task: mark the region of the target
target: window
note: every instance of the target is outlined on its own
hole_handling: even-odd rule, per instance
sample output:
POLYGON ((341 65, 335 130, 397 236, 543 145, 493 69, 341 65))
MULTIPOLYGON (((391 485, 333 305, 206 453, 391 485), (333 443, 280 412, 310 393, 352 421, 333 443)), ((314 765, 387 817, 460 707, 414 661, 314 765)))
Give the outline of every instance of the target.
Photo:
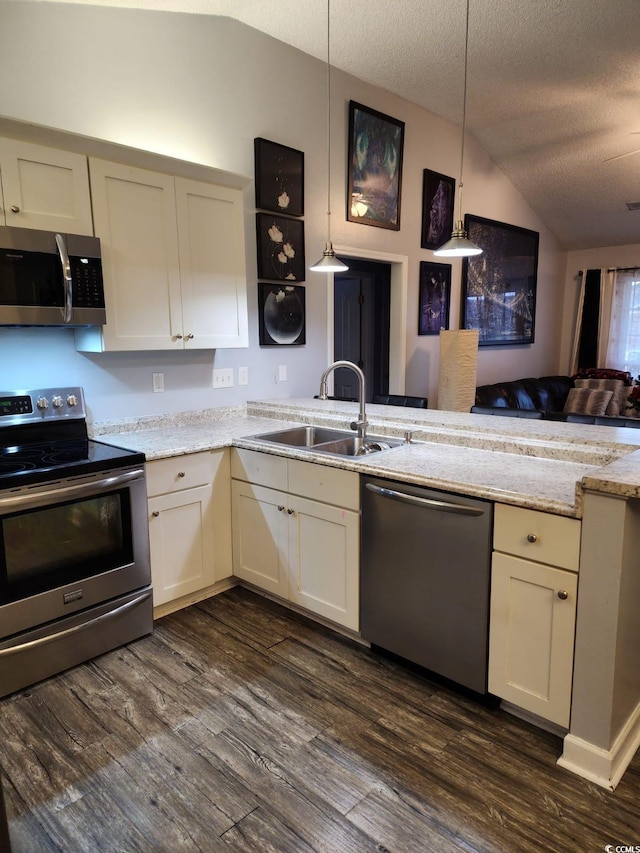
POLYGON ((633 269, 624 271, 620 270, 616 272, 611 313, 611 319, 606 363, 622 370, 628 370, 635 376, 640 375, 640 269, 633 269))

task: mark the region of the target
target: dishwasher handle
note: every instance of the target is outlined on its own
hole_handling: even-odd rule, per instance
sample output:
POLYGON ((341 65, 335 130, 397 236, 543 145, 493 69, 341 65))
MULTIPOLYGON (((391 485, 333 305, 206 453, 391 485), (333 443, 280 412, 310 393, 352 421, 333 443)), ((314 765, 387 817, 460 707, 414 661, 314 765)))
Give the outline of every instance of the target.
POLYGON ((485 510, 434 499, 421 497, 391 489, 377 486, 372 483, 366 483, 365 486, 368 490, 383 497, 417 506, 426 508, 441 512, 445 512, 459 514, 469 516, 480 516, 484 514, 485 510))

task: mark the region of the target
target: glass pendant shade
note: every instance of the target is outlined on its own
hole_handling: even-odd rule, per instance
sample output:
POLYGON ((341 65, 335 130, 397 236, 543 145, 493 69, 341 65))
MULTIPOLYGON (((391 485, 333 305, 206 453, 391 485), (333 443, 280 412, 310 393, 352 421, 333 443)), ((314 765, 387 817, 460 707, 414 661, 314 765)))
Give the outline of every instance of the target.
POLYGON ((331 272, 343 272, 348 270, 348 266, 338 259, 335 254, 331 241, 327 241, 322 257, 319 261, 309 267, 310 270, 328 273, 331 272))
POLYGON ((432 253, 437 256, 448 257, 467 257, 481 254, 483 250, 469 240, 465 229, 462 220, 458 220, 452 234, 451 238, 436 250, 432 253))

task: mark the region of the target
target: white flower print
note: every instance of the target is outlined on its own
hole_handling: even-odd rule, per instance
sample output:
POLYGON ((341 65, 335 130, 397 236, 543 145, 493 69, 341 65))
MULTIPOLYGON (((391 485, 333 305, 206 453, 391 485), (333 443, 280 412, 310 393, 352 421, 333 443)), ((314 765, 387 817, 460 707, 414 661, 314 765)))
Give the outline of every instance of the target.
POLYGON ((268 230, 269 238, 275 243, 281 243, 284 238, 282 231, 274 224, 268 230))
POLYGON ((279 207, 285 209, 289 206, 290 202, 290 198, 285 189, 278 197, 277 201, 279 207))
POLYGON ((287 258, 292 259, 295 257, 295 251, 292 245, 288 242, 283 245, 283 251, 287 258))

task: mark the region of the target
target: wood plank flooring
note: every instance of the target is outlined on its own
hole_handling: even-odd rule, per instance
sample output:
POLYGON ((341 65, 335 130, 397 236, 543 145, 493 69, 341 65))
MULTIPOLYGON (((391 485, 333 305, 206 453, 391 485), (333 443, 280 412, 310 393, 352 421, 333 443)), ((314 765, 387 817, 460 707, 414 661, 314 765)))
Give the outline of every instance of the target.
POLYGON ((123 853, 239 851, 285 853, 289 851, 483 853, 598 853, 610 845, 640 845, 640 760, 636 757, 614 794, 558 768, 560 740, 504 713, 479 704, 245 589, 238 588, 157 621, 153 635, 0 701, 0 760, 14 853, 105 851, 123 853))

